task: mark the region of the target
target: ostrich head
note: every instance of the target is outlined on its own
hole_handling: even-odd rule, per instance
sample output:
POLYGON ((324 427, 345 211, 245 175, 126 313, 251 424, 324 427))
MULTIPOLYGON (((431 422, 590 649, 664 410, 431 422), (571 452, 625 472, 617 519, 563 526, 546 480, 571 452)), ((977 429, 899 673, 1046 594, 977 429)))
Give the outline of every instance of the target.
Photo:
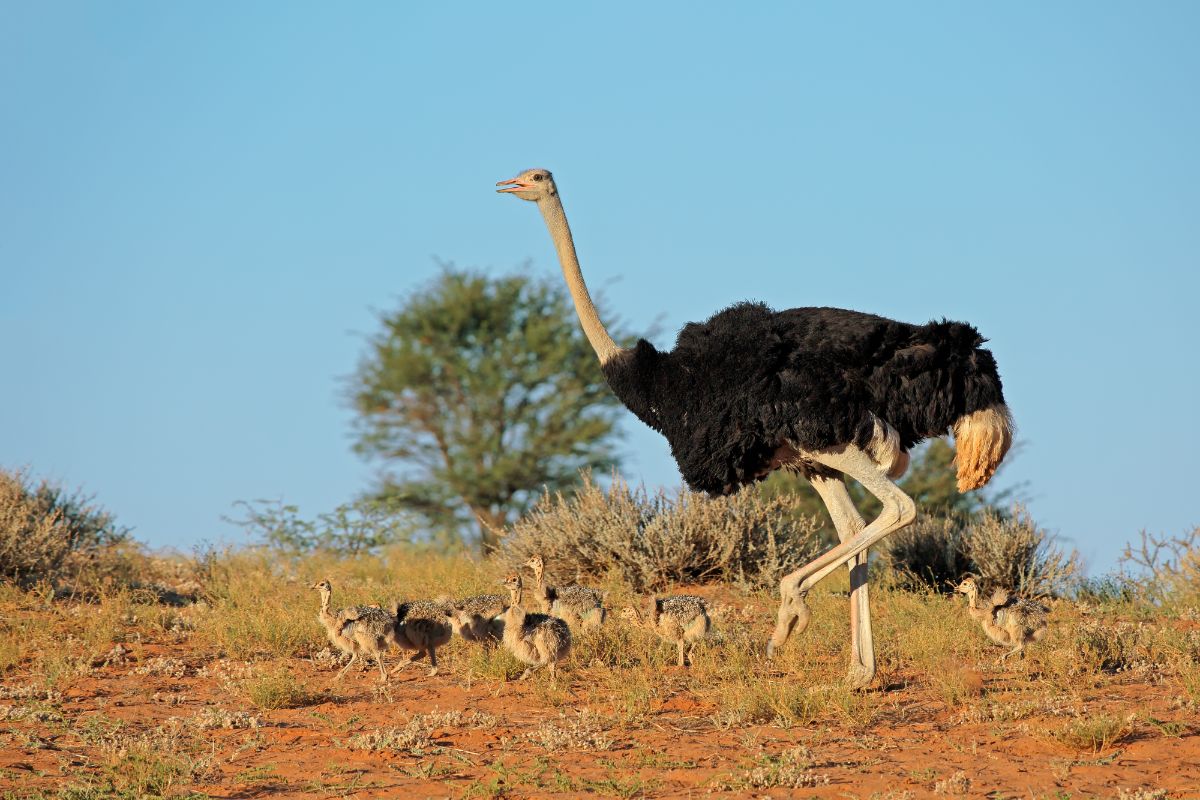
POLYGON ((523 589, 523 582, 519 573, 514 573, 509 575, 501 581, 501 584, 507 588, 510 594, 510 603, 506 605, 506 609, 510 606, 519 604, 519 599, 523 589))
POLYGON ((544 561, 540 555, 533 555, 522 565, 530 569, 531 569, 538 578, 544 573, 544 561))
POLYGON ((325 579, 311 585, 310 588, 320 591, 323 594, 331 594, 331 585, 329 581, 325 579))
POLYGON ((557 195, 557 191, 552 175, 548 170, 540 168, 525 170, 515 178, 497 183, 496 185, 506 187, 496 190, 501 193, 510 193, 522 199, 532 201, 540 201, 557 195))
POLYGON ((467 624, 470 616, 462 605, 458 604, 449 604, 443 608, 443 612, 447 618, 455 634, 461 635, 461 631, 467 624))
POLYGON ((956 592, 965 594, 968 598, 972 598, 978 595, 979 587, 975 576, 966 576, 955 588, 956 592))

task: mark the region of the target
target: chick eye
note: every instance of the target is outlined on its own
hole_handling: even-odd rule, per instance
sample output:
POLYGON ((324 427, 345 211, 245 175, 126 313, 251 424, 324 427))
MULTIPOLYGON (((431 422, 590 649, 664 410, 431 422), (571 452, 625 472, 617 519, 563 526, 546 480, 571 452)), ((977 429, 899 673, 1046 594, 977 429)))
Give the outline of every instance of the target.
POLYGON ((544 176, 541 174, 536 174, 532 177, 533 181, 538 182, 542 181, 544 176))

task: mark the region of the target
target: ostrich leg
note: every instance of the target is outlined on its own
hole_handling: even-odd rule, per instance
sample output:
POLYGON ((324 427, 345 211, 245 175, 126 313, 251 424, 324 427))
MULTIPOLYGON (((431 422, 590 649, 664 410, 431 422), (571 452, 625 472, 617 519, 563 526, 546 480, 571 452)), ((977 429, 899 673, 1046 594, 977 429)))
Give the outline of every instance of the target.
MULTIPOLYGON (((884 504, 880 515, 862 530, 816 559, 785 577, 780 584, 781 601, 776 628, 768 644, 768 657, 786 641, 794 629, 803 632, 809 622, 809 613, 804 599, 811 587, 843 564, 852 562, 885 536, 908 525, 915 517, 915 503, 889 479, 868 453, 852 444, 838 451, 804 452, 804 458, 842 472, 857 480, 884 504)), ((859 639, 860 652, 873 647, 869 617, 858 613, 854 635, 859 639)), ((851 608, 859 609, 857 603, 851 608)))
MULTIPOLYGON (((846 679, 850 685, 860 687, 869 684, 875 674, 875 659, 872 640, 868 586, 867 554, 865 551, 849 562, 850 584, 851 659, 846 679)), ((840 541, 845 544, 864 529, 865 523, 853 504, 842 477, 814 475, 810 481, 828 509, 840 541)))

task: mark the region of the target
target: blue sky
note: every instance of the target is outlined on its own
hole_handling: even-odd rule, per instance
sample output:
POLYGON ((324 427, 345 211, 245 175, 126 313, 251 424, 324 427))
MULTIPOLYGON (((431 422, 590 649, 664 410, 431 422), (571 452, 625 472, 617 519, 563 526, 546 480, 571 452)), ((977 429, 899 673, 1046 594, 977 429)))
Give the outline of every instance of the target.
MULTIPOLYGON (((1105 570, 1140 529, 1176 533, 1200 522, 1194 487, 1200 225, 1199 5, 1191 3, 794 3, 735 10, 681 3, 530 4, 272 3, 16 3, 0 4, 0 334, 7 364, 0 399, 0 463, 84 488, 153 546, 239 539, 222 517, 237 499, 284 497, 312 515, 349 499, 369 483, 374 470, 351 453, 342 378, 352 372, 380 310, 435 275, 438 259, 502 272, 520 266, 557 275, 549 241, 534 207, 492 193, 492 184, 532 165, 555 170, 588 280, 634 331, 659 321, 665 346, 679 326, 740 299, 853 308, 918 322, 943 316, 971 321, 991 340, 1025 447, 1003 472, 1003 482, 1029 481, 1033 516, 1105 570)), ((664 441, 628 418, 628 477, 656 486, 679 482, 664 441)))

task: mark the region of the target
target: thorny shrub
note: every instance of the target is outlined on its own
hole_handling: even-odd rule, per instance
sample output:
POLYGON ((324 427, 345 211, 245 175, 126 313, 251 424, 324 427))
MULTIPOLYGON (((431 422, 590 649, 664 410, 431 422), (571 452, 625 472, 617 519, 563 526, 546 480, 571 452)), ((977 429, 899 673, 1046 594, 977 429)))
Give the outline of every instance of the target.
POLYGON ((967 574, 977 575, 985 586, 1008 588, 1025 597, 1043 597, 1059 595, 1066 591, 1080 570, 1078 555, 1073 551, 1067 553, 1057 547, 1050 536, 1036 524, 1024 508, 1017 506, 1008 514, 989 509, 972 515, 953 513, 941 516, 920 518, 910 526, 888 537, 880 549, 882 562, 898 585, 913 588, 927 587, 946 593, 967 574))
POLYGON ((791 514, 795 500, 786 496, 765 499, 752 488, 725 497, 711 498, 683 491, 648 494, 644 488, 634 490, 617 477, 606 491, 585 472, 581 488, 574 496, 546 493, 529 512, 503 533, 500 558, 509 568, 516 568, 536 552, 544 557, 548 571, 567 569, 580 576, 618 578, 638 592, 662 589, 673 583, 735 582, 758 587, 774 585, 785 574, 805 563, 818 552, 817 523, 813 518, 791 514))
POLYGON ((1142 530, 1138 545, 1127 544, 1120 560, 1122 575, 1135 589, 1140 596, 1152 604, 1171 612, 1193 616, 1200 614, 1200 526, 1181 536, 1169 537, 1158 536, 1142 530))
POLYGON ((77 493, 72 494, 49 482, 33 483, 25 473, 0 470, 0 580, 9 580, 26 587, 43 580, 54 582, 68 574, 78 574, 83 571, 100 572, 113 568, 103 562, 102 556, 115 553, 128 542, 128 529, 118 526, 111 514, 95 505, 92 498, 77 493))

